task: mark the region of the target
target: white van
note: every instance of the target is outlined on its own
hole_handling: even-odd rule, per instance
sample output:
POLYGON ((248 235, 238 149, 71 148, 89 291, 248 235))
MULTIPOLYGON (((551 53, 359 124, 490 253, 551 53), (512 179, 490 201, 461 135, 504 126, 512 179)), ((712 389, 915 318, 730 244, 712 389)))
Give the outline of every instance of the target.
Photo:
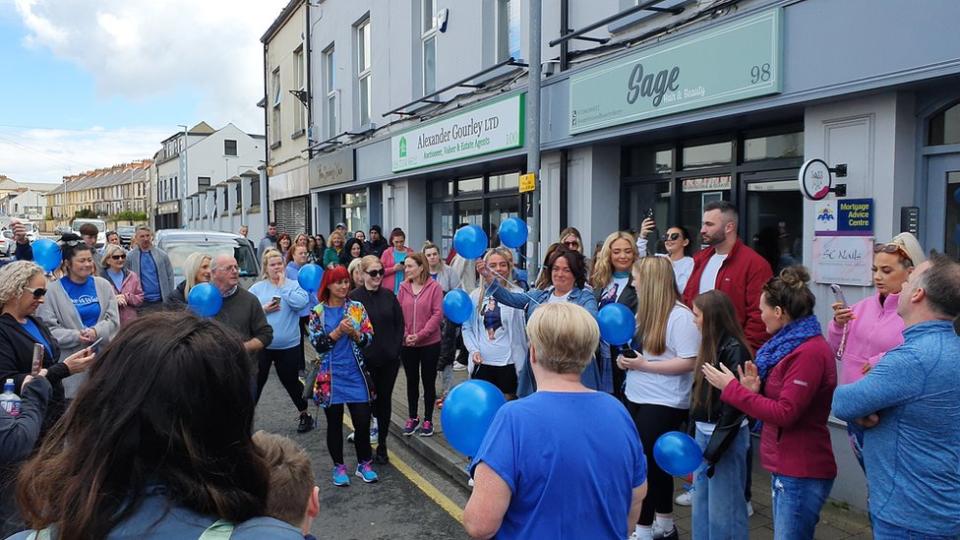
POLYGON ((85 224, 92 224, 97 227, 98 231, 97 240, 95 246, 98 249, 102 248, 106 243, 106 224, 102 219, 78 218, 71 223, 71 227, 74 232, 79 235, 80 227, 85 224))

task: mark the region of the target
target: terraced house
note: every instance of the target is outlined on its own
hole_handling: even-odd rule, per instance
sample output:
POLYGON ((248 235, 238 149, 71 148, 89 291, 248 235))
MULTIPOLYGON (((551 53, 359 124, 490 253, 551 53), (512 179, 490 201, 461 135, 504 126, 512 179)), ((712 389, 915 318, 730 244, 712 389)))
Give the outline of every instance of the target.
POLYGON ((111 218, 125 212, 146 214, 148 209, 147 194, 154 172, 153 161, 148 159, 96 169, 71 176, 63 177, 64 182, 47 194, 47 219, 53 221, 53 227, 69 224, 79 212, 86 210, 102 218, 111 218))

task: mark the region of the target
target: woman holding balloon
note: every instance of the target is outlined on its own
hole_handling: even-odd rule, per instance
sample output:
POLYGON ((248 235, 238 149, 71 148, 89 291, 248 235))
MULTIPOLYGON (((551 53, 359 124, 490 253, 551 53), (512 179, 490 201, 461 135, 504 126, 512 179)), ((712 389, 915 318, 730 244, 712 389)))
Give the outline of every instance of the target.
POLYGON ((187 303, 187 298, 191 289, 201 283, 209 283, 212 277, 210 267, 212 260, 210 256, 201 252, 194 252, 187 257, 184 263, 184 273, 186 277, 175 289, 170 296, 170 304, 177 306, 185 306, 187 303))
POLYGON ((832 395, 837 383, 836 365, 832 351, 822 335, 820 325, 814 314, 815 297, 807 286, 809 275, 803 266, 792 266, 784 269, 764 286, 760 299, 761 317, 771 338, 757 352, 755 362, 748 362, 738 380, 732 371, 721 365, 721 370, 705 363, 702 369, 705 379, 721 392, 720 399, 762 422, 761 447, 761 462, 772 474, 774 536, 778 539, 796 540, 813 538, 820 511, 832 487, 837 470, 827 423, 830 414, 832 395))
POLYGON ((693 313, 682 302, 675 281, 672 265, 668 260, 658 257, 648 257, 640 260, 634 271, 633 278, 636 288, 639 308, 636 315, 635 353, 621 354, 617 360, 618 366, 626 371, 625 392, 627 408, 635 422, 649 464, 649 492, 644 501, 635 534, 636 540, 651 540, 654 536, 654 521, 663 539, 677 538, 677 534, 673 519, 673 477, 655 461, 653 450, 657 439, 663 434, 680 429, 688 415, 693 371, 700 343, 700 333, 695 324, 693 313))
MULTIPOLYGON (((591 281, 594 296, 600 309, 611 303, 619 303, 625 305, 634 314, 637 309, 637 295, 633 283, 631 271, 637 259, 633 236, 629 232, 618 231, 611 234, 606 238, 596 259, 591 281)), ((601 389, 622 400, 626 373, 616 365, 615 360, 619 353, 619 347, 602 341, 597 355, 601 378, 601 389)))
MULTIPOLYGON (((285 273, 284 260, 280 252, 274 249, 267 249, 262 256, 262 267, 261 280, 250 287, 250 291, 260 301, 268 323, 273 330, 273 339, 259 356, 255 401, 258 402, 269 375, 271 364, 275 367, 277 375, 299 413, 298 432, 303 433, 312 430, 315 424, 307 409, 307 403, 303 396, 303 385, 299 378, 299 372, 303 367, 303 352, 301 346, 301 337, 298 321, 300 311, 308 306, 308 294, 298 284, 296 280, 288 279, 285 273)), ((304 246, 295 246, 293 250, 304 250, 304 246)))
POLYGON ((383 282, 383 286, 392 291, 398 296, 400 285, 404 280, 404 262, 407 256, 415 252, 405 245, 406 237, 404 231, 399 227, 393 229, 390 234, 389 241, 390 246, 383 253, 380 258, 384 268, 385 274, 383 282))
POLYGON ((527 353, 527 343, 525 327, 526 319, 523 310, 500 304, 492 294, 485 294, 492 279, 496 280, 499 286, 512 293, 523 293, 522 289, 506 279, 513 274, 513 262, 511 250, 503 247, 489 249, 483 259, 484 266, 492 270, 493 275, 486 279, 483 287, 479 287, 470 294, 470 303, 467 307, 471 309, 476 305, 476 310, 463 325, 463 340, 468 352, 468 372, 471 378, 488 381, 496 386, 509 401, 516 398, 519 372, 525 366, 522 362, 527 353))

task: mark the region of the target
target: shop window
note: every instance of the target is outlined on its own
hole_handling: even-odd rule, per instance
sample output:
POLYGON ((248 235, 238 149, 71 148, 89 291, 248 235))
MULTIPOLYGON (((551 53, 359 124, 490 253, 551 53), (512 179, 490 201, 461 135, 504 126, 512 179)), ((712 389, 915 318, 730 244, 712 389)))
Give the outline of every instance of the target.
POLYGON ((442 198, 449 197, 454 195, 454 181, 437 181, 432 184, 431 195, 434 198, 442 198))
POLYGON ((440 247, 440 251, 442 255, 448 254, 452 246, 454 230, 456 225, 454 222, 454 204, 450 202, 439 202, 431 205, 431 240, 440 247))
POLYGON ((803 142, 803 133, 799 132, 744 139, 744 161, 751 161, 782 158, 802 158, 804 149, 803 142))
POLYGON ((488 191, 498 191, 512 189, 519 189, 519 173, 507 173, 509 174, 493 175, 489 176, 488 187, 488 191))
POLYGON ((798 190, 796 181, 792 179, 761 182, 751 182, 747 184, 746 210, 741 216, 746 222, 746 242, 760 255, 769 262, 775 276, 784 268, 796 264, 802 264, 803 238, 803 198, 798 190))
POLYGON ((366 190, 351 192, 341 194, 340 215, 340 221, 347 225, 348 231, 367 230, 369 225, 366 190))
POLYGON ((488 200, 488 212, 489 220, 487 232, 491 247, 499 244, 498 231, 501 223, 505 220, 514 217, 520 217, 520 202, 518 197, 514 196, 507 196, 503 197, 493 198, 488 200))
MULTIPOLYGON (((670 201, 672 193, 672 181, 662 181, 660 182, 648 182, 629 185, 626 190, 627 208, 628 215, 626 221, 628 229, 635 233, 639 231, 643 220, 651 213, 658 227, 648 236, 648 240, 658 238, 672 225, 669 221, 670 201)), ((663 252, 663 246, 651 241, 648 245, 648 253, 663 252)))
POLYGON ((457 194, 477 193, 481 193, 483 189, 483 177, 478 178, 462 179, 457 182, 457 194))
MULTIPOLYGON (((681 186, 682 193, 679 224, 685 227, 691 235, 692 244, 695 250, 699 243, 699 231, 701 227, 703 215, 703 207, 712 202, 720 200, 730 200, 732 179, 729 175, 688 178, 683 180, 681 186)), ((657 232, 662 234, 666 229, 657 232)))
POLYGON ((710 167, 721 165, 728 164, 732 161, 732 153, 733 145, 731 141, 724 141, 722 142, 684 147, 682 151, 683 168, 686 170, 710 167))
POLYGON ((626 159, 626 174, 629 176, 637 176, 653 174, 661 174, 673 172, 673 149, 657 149, 641 147, 634 147, 627 150, 626 159))
POLYGON ((929 122, 928 145, 937 145, 960 144, 960 102, 933 117, 929 122))
POLYGON ((946 199, 947 203, 946 215, 944 251, 952 260, 960 260, 960 171, 947 171, 946 199))

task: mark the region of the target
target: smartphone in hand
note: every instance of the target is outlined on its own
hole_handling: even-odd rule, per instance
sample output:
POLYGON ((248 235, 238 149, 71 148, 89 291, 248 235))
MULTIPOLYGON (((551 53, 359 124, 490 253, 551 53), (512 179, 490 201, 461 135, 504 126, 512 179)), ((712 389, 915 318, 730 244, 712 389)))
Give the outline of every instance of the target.
POLYGON ((835 297, 836 302, 842 304, 841 309, 844 309, 848 307, 848 304, 845 298, 842 288, 837 284, 831 284, 830 288, 833 293, 835 297))
POLYGON ((42 368, 42 363, 44 355, 44 346, 36 342, 34 345, 32 360, 31 373, 32 376, 37 376, 40 372, 42 368))
POLYGON ((103 337, 100 337, 87 347, 88 348, 95 351, 96 353, 98 345, 103 341, 103 337))

